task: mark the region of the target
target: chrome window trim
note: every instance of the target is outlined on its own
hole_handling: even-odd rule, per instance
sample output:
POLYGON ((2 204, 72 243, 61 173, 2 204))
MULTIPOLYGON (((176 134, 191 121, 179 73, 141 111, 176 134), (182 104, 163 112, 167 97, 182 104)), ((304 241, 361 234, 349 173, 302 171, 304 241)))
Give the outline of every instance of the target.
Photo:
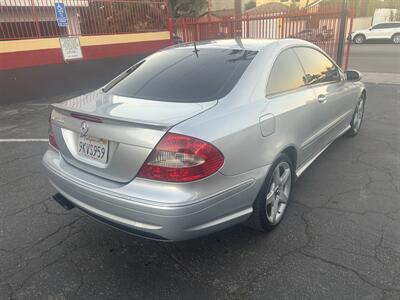
POLYGON ((298 92, 312 88, 312 86, 310 85, 305 85, 298 88, 293 89, 282 92, 277 93, 273 94, 266 95, 266 97, 267 99, 271 99, 282 96, 288 95, 293 93, 298 92))

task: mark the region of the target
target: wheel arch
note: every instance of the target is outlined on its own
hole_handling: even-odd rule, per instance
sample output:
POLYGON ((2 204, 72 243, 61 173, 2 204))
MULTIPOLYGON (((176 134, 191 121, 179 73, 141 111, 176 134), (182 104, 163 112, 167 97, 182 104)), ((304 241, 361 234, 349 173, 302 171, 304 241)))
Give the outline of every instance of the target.
MULTIPOLYGON (((265 198, 268 193, 269 189, 270 180, 272 180, 273 173, 275 169, 279 162, 280 157, 284 156, 282 157, 288 156, 291 161, 293 169, 297 159, 297 150, 294 145, 289 145, 278 153, 274 161, 269 169, 265 179, 253 203, 253 212, 249 219, 244 224, 248 226, 257 230, 264 231, 269 231, 276 227, 279 222, 275 224, 266 223, 268 222, 264 221, 267 219, 265 215, 267 211, 266 209, 265 198)), ((297 179, 296 178, 293 170, 292 177, 293 182, 297 179)), ((290 196, 293 184, 291 182, 289 198, 290 196)))
POLYGON ((363 36, 365 41, 367 39, 365 34, 363 33, 358 33, 354 35, 353 41, 355 41, 356 37, 359 36, 363 36))
POLYGON ((390 38, 390 40, 394 40, 393 39, 396 35, 400 35, 400 32, 395 32, 395 34, 394 32, 390 38))
POLYGON ((367 89, 363 88, 360 96, 363 97, 364 100, 366 100, 367 96, 366 90, 367 89))
MULTIPOLYGON (((297 168, 298 156, 298 150, 295 145, 291 144, 289 144, 282 148, 280 152, 279 150, 270 165, 271 167, 276 162, 281 154, 284 154, 288 156, 292 164, 293 170, 292 170, 294 175, 295 173, 297 168)), ((264 175, 267 176, 270 171, 270 169, 269 168, 267 174, 264 175)))
POLYGON ((287 155, 291 160, 293 167, 293 173, 297 168, 297 166, 298 152, 295 146, 291 145, 290 145, 286 147, 279 153, 283 153, 287 155))

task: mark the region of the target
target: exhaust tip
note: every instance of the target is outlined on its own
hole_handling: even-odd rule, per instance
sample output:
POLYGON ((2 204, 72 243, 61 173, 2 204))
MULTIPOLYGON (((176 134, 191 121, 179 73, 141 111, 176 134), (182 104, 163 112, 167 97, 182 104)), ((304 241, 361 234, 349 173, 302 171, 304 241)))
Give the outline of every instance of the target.
POLYGON ((64 208, 64 209, 69 210, 73 209, 75 206, 75 205, 61 194, 59 193, 56 194, 52 196, 54 200, 64 208))

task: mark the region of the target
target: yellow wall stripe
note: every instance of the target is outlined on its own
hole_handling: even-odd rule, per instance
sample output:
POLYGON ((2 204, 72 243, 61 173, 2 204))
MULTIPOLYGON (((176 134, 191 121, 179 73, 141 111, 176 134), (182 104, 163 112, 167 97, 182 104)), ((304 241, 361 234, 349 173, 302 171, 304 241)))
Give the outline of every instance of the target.
POLYGON ((89 36, 84 36, 80 37, 81 46, 93 46, 98 45, 115 44, 126 43, 139 42, 150 41, 161 40, 165 40, 171 38, 168 31, 163 32, 138 33, 133 34, 111 35, 89 36))
POLYGON ((45 38, 43 39, 38 39, 20 40, 4 41, 0 41, 0 53, 18 52, 21 51, 38 50, 49 49, 60 48, 59 42, 58 38, 45 38))
MULTIPOLYGON (((81 46, 91 46, 113 44, 153 41, 160 40, 168 40, 170 36, 168 31, 163 31, 161 32, 135 33, 131 34, 108 35, 90 36, 81 36, 80 39, 81 46)), ((0 53, 10 53, 24 51, 51 49, 60 48, 59 42, 59 38, 44 38, 42 39, 30 39, 22 40, 0 41, 0 53)))

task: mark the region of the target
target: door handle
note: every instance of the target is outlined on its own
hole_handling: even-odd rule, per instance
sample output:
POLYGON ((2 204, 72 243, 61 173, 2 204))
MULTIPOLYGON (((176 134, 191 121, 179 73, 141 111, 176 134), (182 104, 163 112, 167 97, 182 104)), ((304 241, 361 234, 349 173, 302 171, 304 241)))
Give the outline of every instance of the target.
POLYGON ((327 99, 326 95, 321 94, 321 95, 318 96, 318 102, 320 103, 324 103, 328 100, 327 99))

